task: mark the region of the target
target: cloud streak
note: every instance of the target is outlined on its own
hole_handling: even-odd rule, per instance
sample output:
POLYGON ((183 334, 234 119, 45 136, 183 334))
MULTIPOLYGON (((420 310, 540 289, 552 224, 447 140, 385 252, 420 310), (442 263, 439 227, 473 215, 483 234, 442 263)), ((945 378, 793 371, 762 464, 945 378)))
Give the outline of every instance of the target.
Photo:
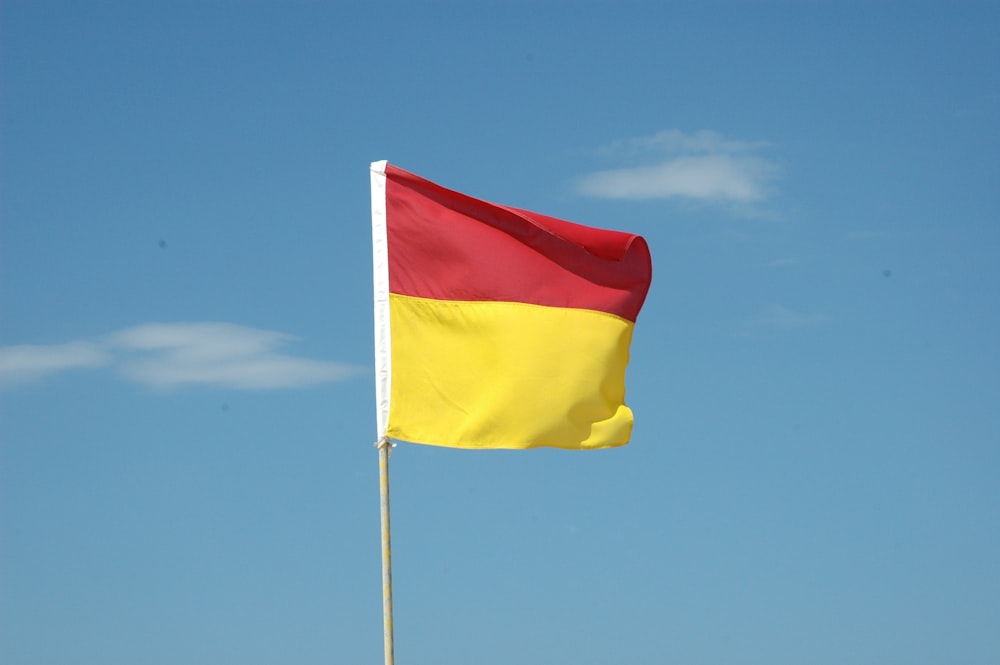
POLYGON ((582 178, 579 185, 582 192, 590 196, 602 198, 647 199, 682 197, 704 201, 751 203, 765 199, 764 182, 770 177, 771 167, 766 161, 758 158, 726 155, 698 155, 678 157, 655 165, 600 171, 582 178))
POLYGON ((757 151, 769 146, 768 142, 731 140, 725 138, 718 132, 703 130, 691 134, 675 129, 661 131, 649 136, 617 140, 599 150, 604 154, 609 155, 625 154, 632 155, 653 151, 672 153, 736 153, 757 151))
POLYGON ((582 195, 599 198, 641 200, 678 198, 700 202, 742 205, 758 203, 770 196, 770 184, 777 177, 778 168, 774 163, 757 154, 768 145, 763 142, 751 142, 726 139, 716 132, 704 131, 689 134, 676 130, 667 130, 650 136, 620 140, 602 148, 599 152, 606 156, 633 161, 644 161, 652 163, 598 171, 579 178, 576 183, 577 191, 582 195))
POLYGON ((762 315, 748 322, 744 327, 746 332, 753 330, 793 330, 820 325, 827 322, 827 317, 819 313, 806 313, 789 308, 782 305, 773 304, 766 308, 762 315))
POLYGON ((151 388, 165 390, 196 386, 249 390, 302 388, 342 380, 357 374, 359 368, 344 364, 293 356, 283 352, 282 348, 296 339, 288 334, 225 323, 148 323, 112 333, 97 342, 80 341, 50 346, 15 346, 0 348, 0 387, 41 379, 66 370, 80 368, 111 367, 124 378, 151 388))
POLYGON ((110 355, 97 344, 86 342, 71 342, 57 345, 17 345, 0 348, 0 387, 9 385, 39 381, 50 375, 69 370, 100 367, 110 363, 110 355))

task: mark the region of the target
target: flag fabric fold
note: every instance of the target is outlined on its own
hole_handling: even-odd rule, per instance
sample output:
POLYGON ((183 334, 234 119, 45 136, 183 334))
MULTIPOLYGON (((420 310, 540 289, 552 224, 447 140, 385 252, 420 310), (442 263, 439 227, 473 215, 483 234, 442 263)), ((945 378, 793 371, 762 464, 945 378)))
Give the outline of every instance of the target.
POLYGON ((379 437, 459 448, 529 448, 545 446, 575 449, 603 448, 627 444, 634 418, 625 403, 625 376, 634 325, 651 283, 651 259, 644 238, 623 232, 591 228, 520 209, 485 202, 445 188, 382 161, 371 164, 377 423, 379 437))

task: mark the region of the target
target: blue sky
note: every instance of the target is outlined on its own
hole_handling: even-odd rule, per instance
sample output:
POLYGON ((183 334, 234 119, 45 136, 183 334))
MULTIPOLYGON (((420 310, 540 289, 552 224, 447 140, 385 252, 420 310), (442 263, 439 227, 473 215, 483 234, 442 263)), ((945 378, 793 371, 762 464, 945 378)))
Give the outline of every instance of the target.
POLYGON ((735 665, 996 663, 1000 657, 1000 267, 1000 11, 994 3, 846 2, 573 3, 61 2, 6 0, 0 17, 0 661, 35 665, 382 662, 377 463, 375 439, 368 164, 379 158, 480 198, 647 237, 655 280, 636 327, 626 398, 637 416, 631 445, 608 451, 462 451, 401 444, 391 460, 397 660, 438 665, 523 663, 735 665))

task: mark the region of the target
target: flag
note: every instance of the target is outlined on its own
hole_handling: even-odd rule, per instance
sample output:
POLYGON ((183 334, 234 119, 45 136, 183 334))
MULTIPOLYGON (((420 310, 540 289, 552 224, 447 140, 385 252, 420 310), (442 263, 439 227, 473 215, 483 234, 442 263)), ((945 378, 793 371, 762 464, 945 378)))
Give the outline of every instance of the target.
POLYGON ((652 280, 650 253, 643 237, 623 232, 591 228, 528 211, 482 201, 445 188, 380 160, 371 164, 375 328, 377 425, 379 437, 458 448, 530 448, 544 446, 574 449, 605 448, 628 443, 634 415, 625 404, 625 376, 635 321, 652 280))

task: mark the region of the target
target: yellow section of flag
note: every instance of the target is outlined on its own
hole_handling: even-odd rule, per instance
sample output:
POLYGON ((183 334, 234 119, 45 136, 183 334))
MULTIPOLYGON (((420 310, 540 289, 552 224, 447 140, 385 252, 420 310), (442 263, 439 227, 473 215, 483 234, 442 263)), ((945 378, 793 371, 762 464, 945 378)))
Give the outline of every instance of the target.
POLYGON ((634 324, 614 315, 582 309, 548 307, 524 303, 444 301, 391 294, 390 299, 393 377, 388 437, 462 448, 529 448, 541 446, 584 449, 616 446, 628 443, 633 421, 632 412, 624 403, 624 378, 634 324))

